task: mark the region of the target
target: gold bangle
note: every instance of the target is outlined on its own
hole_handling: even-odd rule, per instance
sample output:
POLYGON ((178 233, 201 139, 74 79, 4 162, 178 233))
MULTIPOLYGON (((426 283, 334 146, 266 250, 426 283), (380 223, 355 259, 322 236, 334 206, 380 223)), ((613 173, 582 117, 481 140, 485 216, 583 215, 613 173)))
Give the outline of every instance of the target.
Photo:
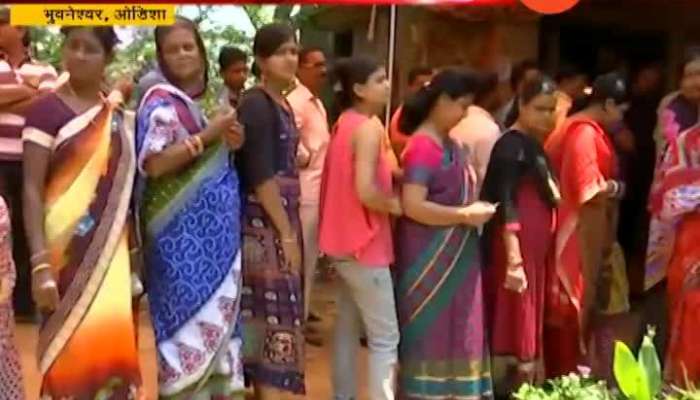
POLYGON ((47 263, 42 263, 32 268, 32 269, 31 273, 34 274, 41 271, 49 269, 52 269, 51 264, 47 263))
POLYGON ((283 243, 297 243, 298 241, 297 237, 293 237, 291 238, 282 238, 281 241, 283 243))
POLYGON ((203 141, 200 136, 196 135, 192 136, 192 137, 195 143, 196 148, 198 153, 198 155, 200 155, 204 152, 205 148, 203 141))
POLYGON ((191 139, 189 138, 188 138, 184 140, 185 147, 186 146, 189 153, 193 158, 196 158, 198 154, 197 153, 196 145, 192 143, 191 139))

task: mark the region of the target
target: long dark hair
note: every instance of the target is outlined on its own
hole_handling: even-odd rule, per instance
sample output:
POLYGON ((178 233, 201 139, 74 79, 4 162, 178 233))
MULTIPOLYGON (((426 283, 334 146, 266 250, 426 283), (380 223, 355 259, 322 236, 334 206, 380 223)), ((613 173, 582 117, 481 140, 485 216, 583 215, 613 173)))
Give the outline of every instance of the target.
POLYGON ((180 28, 190 31, 193 35, 202 59, 204 71, 204 85, 198 93, 190 94, 193 98, 201 97, 206 91, 208 87, 209 77, 208 69, 209 67, 206 49, 203 41, 197 26, 193 21, 181 16, 177 16, 174 24, 167 26, 160 26, 156 27, 155 32, 156 53, 159 67, 164 77, 171 83, 175 83, 174 75, 165 61, 163 55, 163 43, 166 37, 174 30, 180 28))
POLYGON ((478 92, 480 84, 480 80, 478 74, 462 70, 458 70, 453 68, 441 71, 428 84, 423 87, 406 101, 403 105, 399 122, 399 129, 406 134, 410 135, 427 119, 441 95, 445 95, 454 100, 464 96, 478 92))
POLYGON ((336 103, 342 112, 343 111, 353 106, 357 100, 354 90, 354 85, 359 84, 365 84, 368 80, 370 76, 383 66, 372 57, 366 56, 356 56, 339 60, 335 65, 332 72, 332 80, 336 98, 336 103))

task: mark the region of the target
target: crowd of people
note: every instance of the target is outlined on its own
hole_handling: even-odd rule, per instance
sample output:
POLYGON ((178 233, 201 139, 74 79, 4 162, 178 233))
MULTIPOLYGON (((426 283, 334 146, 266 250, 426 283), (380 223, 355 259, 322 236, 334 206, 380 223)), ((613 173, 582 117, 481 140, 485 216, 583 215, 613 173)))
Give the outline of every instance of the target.
MULTIPOLYGON (((137 82, 105 83, 105 72, 119 40, 111 27, 63 27, 62 74, 30 57, 28 29, 9 25, 8 9, 0 12, 0 273, 0 398, 24 399, 21 369, 15 344, 12 294, 18 269, 25 269, 41 319, 37 347, 42 399, 144 399, 138 356, 138 309, 142 293, 147 293, 156 346, 160 398, 213 400, 243 398, 247 385, 258 399, 294 399, 305 395, 305 344, 318 344, 312 323, 326 317, 312 312, 313 283, 321 254, 336 270, 338 281, 332 367, 333 399, 358 399, 356 359, 361 337, 367 337, 367 392, 371 400, 406 399, 505 398, 523 383, 536 383, 588 367, 594 376, 607 377, 611 356, 599 334, 599 315, 627 309, 627 294, 614 290, 626 274, 618 238, 619 205, 627 193, 622 164, 629 91, 622 75, 612 72, 596 77, 589 89, 586 74, 564 67, 553 81, 532 62, 520 63, 511 74, 512 97, 502 96, 500 76, 461 67, 417 68, 409 74, 410 92, 386 128, 381 119, 392 93, 384 64, 371 57, 357 56, 336 61, 330 69, 322 48, 301 48, 292 27, 277 22, 258 29, 253 44, 255 86, 247 89, 248 54, 226 46, 218 59, 225 86, 217 113, 206 116, 198 102, 210 89, 206 52, 196 24, 184 18, 155 30, 157 66, 137 82), (340 115, 331 124, 320 96, 330 77, 340 115), (129 97, 136 98, 136 110, 125 108, 129 97)), ((700 353, 692 338, 700 322, 700 217, 696 211, 700 200, 700 54, 690 54, 683 66, 680 88, 659 104, 657 157, 649 199, 649 235, 646 263, 647 288, 667 280, 671 334, 665 367, 667 381, 679 384, 700 380, 700 353)))

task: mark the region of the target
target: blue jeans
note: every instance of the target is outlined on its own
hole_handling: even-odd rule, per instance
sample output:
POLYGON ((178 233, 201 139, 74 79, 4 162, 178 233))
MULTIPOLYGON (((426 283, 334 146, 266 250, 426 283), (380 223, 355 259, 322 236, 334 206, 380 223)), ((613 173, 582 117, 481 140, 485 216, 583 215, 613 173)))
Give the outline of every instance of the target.
POLYGON ((394 400, 395 372, 397 361, 397 350, 400 338, 394 296, 393 285, 389 267, 380 268, 363 266, 353 260, 337 260, 333 262, 340 279, 337 301, 337 315, 335 330, 333 372, 334 400, 357 400, 356 356, 363 324, 367 335, 369 351, 368 392, 370 400, 394 400))

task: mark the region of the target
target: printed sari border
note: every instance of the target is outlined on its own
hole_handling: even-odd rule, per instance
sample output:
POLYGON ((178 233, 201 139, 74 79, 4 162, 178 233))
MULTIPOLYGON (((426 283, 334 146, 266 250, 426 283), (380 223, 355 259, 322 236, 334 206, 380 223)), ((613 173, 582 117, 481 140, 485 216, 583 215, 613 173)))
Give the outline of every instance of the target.
POLYGON ((42 130, 32 127, 24 127, 22 134, 22 138, 23 142, 30 142, 50 150, 54 147, 53 146, 54 138, 50 135, 42 130))
POLYGON ((150 220, 143 219, 143 223, 145 228, 149 235, 154 236, 163 230, 167 224, 173 220, 170 217, 181 211, 192 198, 201 188, 201 184, 208 179, 216 177, 218 172, 217 165, 228 162, 228 152, 224 146, 219 145, 213 150, 213 154, 200 165, 198 169, 192 176, 190 180, 178 191, 174 197, 170 199, 158 209, 150 220))
MULTIPOLYGON (((242 251, 239 249, 230 268, 229 275, 234 281, 234 287, 238 288, 236 295, 234 308, 237 314, 231 318, 234 322, 229 325, 229 330, 222 337, 219 348, 215 351, 209 363, 197 371, 182 379, 177 384, 161 385, 159 391, 160 398, 177 398, 190 392, 197 393, 205 387, 211 377, 216 375, 215 368, 218 361, 223 352, 225 352, 235 332, 236 327, 239 322, 241 294, 242 272, 241 274, 242 262, 242 251)), ((210 300, 215 299, 217 291, 222 289, 224 283, 222 283, 210 300)), ((195 315, 187 321, 185 325, 189 324, 199 315, 195 315)), ((157 348, 163 344, 156 343, 157 348)), ((231 375, 235 372, 231 370, 231 375)))

